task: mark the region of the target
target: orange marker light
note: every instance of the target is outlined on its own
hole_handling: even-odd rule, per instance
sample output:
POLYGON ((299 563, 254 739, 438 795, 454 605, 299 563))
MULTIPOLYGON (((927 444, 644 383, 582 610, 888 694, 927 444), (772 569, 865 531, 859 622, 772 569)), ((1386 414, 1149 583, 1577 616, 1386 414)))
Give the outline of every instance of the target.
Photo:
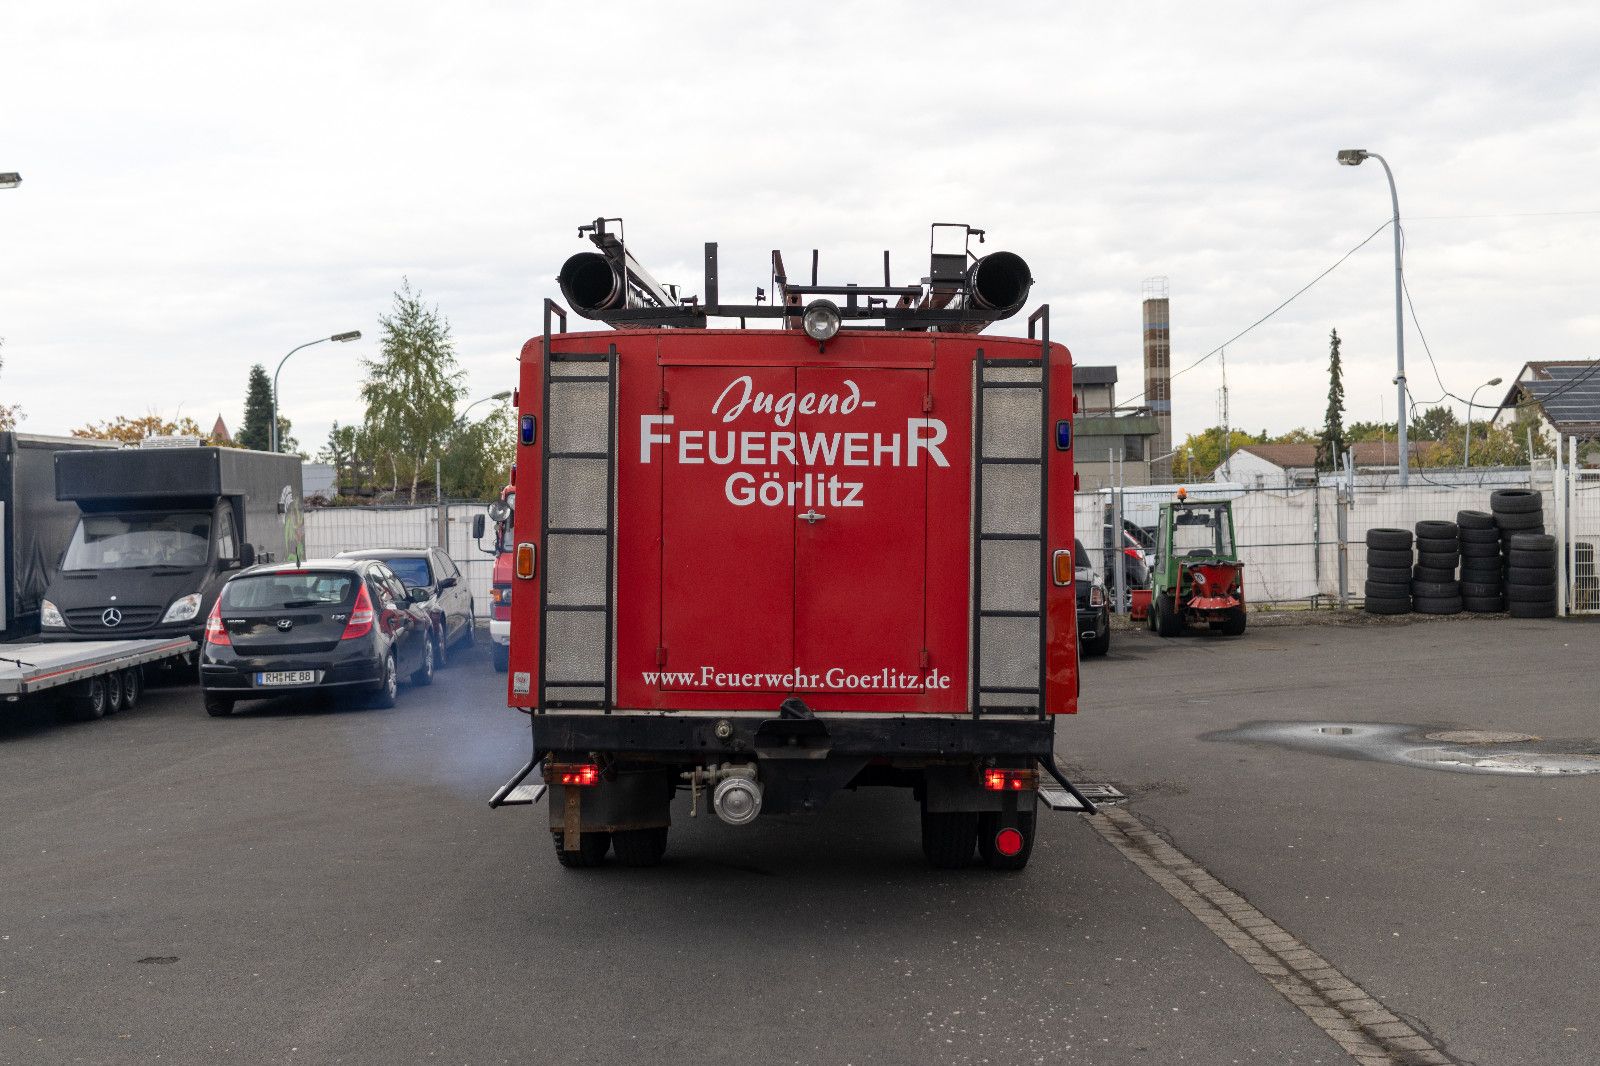
POLYGON ((1059 549, 1052 554, 1052 573, 1054 584, 1058 586, 1066 586, 1072 583, 1074 575, 1071 550, 1059 549))
POLYGON ((526 580, 533 578, 536 572, 536 546, 530 542, 522 542, 517 545, 515 555, 515 571, 517 578, 526 580))

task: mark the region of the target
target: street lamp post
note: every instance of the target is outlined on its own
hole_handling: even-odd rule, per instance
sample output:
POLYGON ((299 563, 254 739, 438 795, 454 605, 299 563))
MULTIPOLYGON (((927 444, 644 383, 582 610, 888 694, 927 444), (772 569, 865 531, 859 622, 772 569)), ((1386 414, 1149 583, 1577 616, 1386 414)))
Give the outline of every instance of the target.
POLYGON ((18 187, 21 183, 22 179, 20 174, 15 172, 0 173, 0 189, 12 189, 18 187))
POLYGON ((1397 192, 1391 169, 1383 156, 1363 149, 1346 149, 1338 151, 1337 160, 1342 165, 1357 166, 1369 158, 1377 159, 1382 165, 1388 181, 1393 209, 1392 223, 1394 248, 1395 282, 1396 349, 1397 371, 1395 382, 1398 392, 1397 418, 1399 459, 1399 483, 1402 488, 1408 484, 1409 459, 1407 437, 1407 393, 1404 360, 1404 335, 1402 305, 1403 286, 1401 237, 1397 192))
POLYGON ((278 365, 273 375, 271 405, 271 422, 269 428, 269 450, 276 454, 279 450, 278 411, 278 377, 284 364, 290 356, 303 349, 325 341, 346 342, 357 340, 361 338, 360 330, 356 330, 316 339, 293 349, 285 355, 278 365))
POLYGON ((1477 391, 1484 387, 1491 387, 1501 384, 1503 378, 1495 377, 1475 388, 1469 399, 1466 424, 1466 437, 1464 447, 1464 466, 1470 466, 1470 439, 1472 419, 1472 412, 1477 391))
POLYGON ((511 398, 512 394, 511 390, 504 390, 472 402, 457 415, 457 420, 465 422, 467 413, 474 407, 486 402, 495 401, 503 401, 511 398))

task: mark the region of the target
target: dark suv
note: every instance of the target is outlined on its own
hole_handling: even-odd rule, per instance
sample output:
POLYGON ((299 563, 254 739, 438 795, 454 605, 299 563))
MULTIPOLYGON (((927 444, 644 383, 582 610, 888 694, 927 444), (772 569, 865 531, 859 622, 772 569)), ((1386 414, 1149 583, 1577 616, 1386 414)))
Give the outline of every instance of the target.
POLYGON ((459 569, 443 550, 434 547, 421 549, 403 548, 362 549, 339 552, 337 558, 379 560, 389 567, 408 589, 427 589, 431 597, 424 605, 434 619, 436 636, 435 658, 437 667, 444 668, 452 647, 470 647, 475 637, 475 607, 471 594, 459 569))
POLYGON ((1074 575, 1077 615, 1077 625, 1081 649, 1086 655, 1103 656, 1108 653, 1110 644, 1110 599, 1104 586, 1090 565, 1089 558, 1081 541, 1075 541, 1074 575))
POLYGON ((393 707, 400 677, 407 674, 415 685, 430 684, 434 670, 433 620, 422 604, 428 597, 426 590, 409 591, 387 566, 377 561, 337 559, 259 567, 238 573, 225 584, 207 621, 200 663, 200 681, 206 709, 212 716, 228 716, 237 700, 270 698, 289 693, 331 689, 360 693, 377 707, 393 707))

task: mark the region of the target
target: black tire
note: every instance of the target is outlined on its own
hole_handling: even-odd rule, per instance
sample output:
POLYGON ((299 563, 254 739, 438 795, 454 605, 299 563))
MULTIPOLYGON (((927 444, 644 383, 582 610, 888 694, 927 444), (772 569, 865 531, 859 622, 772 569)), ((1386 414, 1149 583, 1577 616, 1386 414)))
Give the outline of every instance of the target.
POLYGON ((1392 600, 1409 600, 1411 596, 1411 586, 1409 582, 1401 584, 1391 584, 1368 581, 1364 585, 1364 594, 1367 599, 1392 600))
POLYGON ((436 668, 436 662, 435 658, 436 648, 432 633, 424 644, 422 663, 409 679, 411 685, 415 687, 424 687, 432 684, 436 668))
POLYGON ((1156 598, 1152 605, 1155 615, 1155 628, 1158 635, 1164 638, 1172 638, 1180 635, 1184 627, 1182 618, 1178 615, 1175 599, 1171 594, 1165 594, 1156 598))
POLYGON ((1374 528, 1368 530, 1365 536, 1366 546, 1370 549, 1399 550, 1410 551, 1413 541, 1413 535, 1410 530, 1386 528, 1374 528))
POLYGON ((234 700, 228 697, 206 693, 203 698, 205 710, 211 717, 226 717, 232 714, 234 707, 234 700))
POLYGON ((1472 510, 1463 510, 1457 512, 1456 523, 1461 535, 1465 537, 1467 533, 1476 531, 1480 533, 1497 529, 1494 516, 1491 512, 1472 510))
POLYGON ((1491 510, 1495 515, 1532 513, 1542 511, 1542 495, 1538 490, 1524 489, 1500 489, 1491 493, 1490 502, 1491 510))
POLYGON ((396 660, 392 650, 385 655, 382 677, 374 689, 370 690, 366 704, 372 709, 388 709, 396 706, 398 691, 398 676, 396 660))
POLYGON ((1498 538, 1492 542, 1463 542, 1461 556, 1463 560, 1472 559, 1491 559, 1498 558, 1502 552, 1502 544, 1498 538))
POLYGON ((1414 599, 1414 608, 1417 613, 1432 615, 1452 615, 1461 613, 1463 606, 1463 601, 1460 597, 1444 598, 1419 597, 1414 599))
POLYGON ((491 655, 494 670, 499 673, 507 673, 509 668, 509 650, 507 645, 496 643, 492 645, 491 655))
POLYGON ((1435 582, 1413 581, 1411 588, 1413 601, 1420 603, 1424 599, 1460 599, 1460 584, 1454 581, 1442 582, 1435 582))
POLYGON ((1247 626, 1247 613, 1245 608, 1241 606, 1228 609, 1217 628, 1222 635, 1235 637, 1243 635, 1247 626))
POLYGON ((591 868, 601 866, 612 844, 612 834, 604 832, 580 833, 579 848, 570 852, 564 849, 564 831, 557 830, 552 833, 558 863, 564 868, 591 868))
POLYGON ((653 867, 660 864, 667 850, 668 838, 668 826, 612 832, 612 845, 618 862, 622 867, 637 868, 653 867))
POLYGON ((80 721, 89 721, 101 718, 106 714, 106 688, 102 677, 94 677, 73 685, 68 696, 56 706, 58 715, 65 720, 80 721))
POLYGON ((1461 586, 1462 599, 1477 599, 1504 598, 1504 585, 1499 582, 1472 582, 1462 581, 1461 586))
POLYGON ((1453 570, 1459 563, 1461 556, 1459 551, 1418 551, 1416 558, 1416 565, 1437 569, 1449 568, 1453 570))
POLYGON ((1380 599, 1368 597, 1365 601, 1363 609, 1367 613, 1377 615, 1399 615, 1411 613, 1412 603, 1409 598, 1401 599, 1380 599))
POLYGON ((1375 548, 1368 548, 1367 555, 1367 563, 1369 568, 1399 569, 1408 569, 1414 562, 1413 553, 1409 548, 1403 551, 1375 548))
POLYGON ((1369 566, 1366 576, 1366 581, 1370 583, 1400 585, 1409 583, 1413 576, 1411 568, 1375 567, 1369 566))
POLYGON ((1502 533, 1509 531, 1519 532, 1543 529, 1543 523, 1542 512, 1537 512, 1496 514, 1497 523, 1502 533))
POLYGON ((974 812, 956 812, 932 813, 924 809, 921 819, 922 847, 928 862, 937 869, 964 869, 972 864, 978 838, 978 814, 974 812))
POLYGON ((1454 565, 1444 567, 1419 565, 1415 567, 1411 576, 1413 580, 1434 583, 1451 582, 1456 580, 1456 569, 1454 565))
POLYGON ((475 606, 469 599, 468 623, 463 636, 460 641, 461 645, 469 649, 475 646, 477 638, 477 632, 475 606))
POLYGON ((1513 552, 1520 551, 1549 551, 1554 552, 1558 547, 1554 536, 1546 534, 1524 533, 1517 533, 1508 538, 1508 546, 1513 552))
POLYGON ((1427 554, 1436 555, 1459 555, 1459 541, 1456 537, 1443 538, 1419 537, 1416 542, 1416 549, 1419 556, 1427 554))
POLYGON ((1498 527, 1488 529, 1462 528, 1458 539, 1464 550, 1470 545, 1499 545, 1502 539, 1502 534, 1498 527))
POLYGON ((449 661, 448 625, 446 624, 440 626, 436 635, 434 653, 434 667, 436 672, 447 668, 449 661))
POLYGON ((106 703, 105 713, 108 715, 117 713, 123 706, 123 696, 121 671, 114 671, 105 675, 106 703))
POLYGON ((1513 566, 1506 571, 1505 584, 1526 587, 1554 587, 1558 579, 1555 567, 1535 567, 1513 566))
POLYGON ((1485 597, 1473 597, 1463 596, 1463 606, 1466 611, 1474 613, 1503 613, 1506 608, 1506 602, 1503 596, 1485 597))
POLYGON ((1030 858, 1037 826, 1037 811, 1019 811, 1009 816, 1000 812, 986 812, 978 816, 977 844, 980 857, 989 868, 1004 871, 1017 871, 1025 868, 1030 858), (1015 856, 1005 856, 999 853, 995 846, 995 839, 1000 830, 1007 827, 1014 828, 1023 835, 1023 847, 1015 856))
POLYGON ((1468 574, 1478 574, 1491 576, 1502 575, 1505 567, 1504 557, 1498 555, 1490 557, 1464 557, 1460 570, 1463 580, 1468 580, 1468 574))
POLYGON ((1416 523, 1415 528, 1415 534, 1419 541, 1426 538, 1431 539, 1445 539, 1456 540, 1460 527, 1454 522, 1439 520, 1424 520, 1416 523))
POLYGON ((1533 586, 1507 585, 1506 590, 1506 597, 1509 603, 1555 603, 1557 596, 1557 590, 1554 585, 1544 586, 1533 586))
POLYGON ((1513 601, 1508 604, 1508 612, 1511 618, 1554 618, 1557 614, 1554 600, 1540 603, 1520 602, 1513 601))
POLYGON ((1557 553, 1553 550, 1524 550, 1512 549, 1507 556, 1507 563, 1510 569, 1525 568, 1534 568, 1555 570, 1557 566, 1557 553))
POLYGON ((123 705, 124 710, 133 710, 138 704, 142 696, 143 686, 143 676, 142 667, 135 667, 126 668, 122 673, 123 705))

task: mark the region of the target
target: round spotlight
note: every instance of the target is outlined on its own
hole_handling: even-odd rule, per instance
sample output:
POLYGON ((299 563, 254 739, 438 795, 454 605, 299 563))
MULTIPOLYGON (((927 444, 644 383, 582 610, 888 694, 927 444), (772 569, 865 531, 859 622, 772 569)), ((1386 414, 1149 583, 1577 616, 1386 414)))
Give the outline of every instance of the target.
POLYGON ((841 316, 837 305, 827 299, 818 299, 807 305, 803 313, 803 329, 808 336, 819 342, 824 342, 830 339, 839 331, 841 324, 841 316))
POLYGON ((503 522, 512 515, 511 507, 502 500, 494 500, 487 506, 487 515, 490 520, 497 523, 503 522))

